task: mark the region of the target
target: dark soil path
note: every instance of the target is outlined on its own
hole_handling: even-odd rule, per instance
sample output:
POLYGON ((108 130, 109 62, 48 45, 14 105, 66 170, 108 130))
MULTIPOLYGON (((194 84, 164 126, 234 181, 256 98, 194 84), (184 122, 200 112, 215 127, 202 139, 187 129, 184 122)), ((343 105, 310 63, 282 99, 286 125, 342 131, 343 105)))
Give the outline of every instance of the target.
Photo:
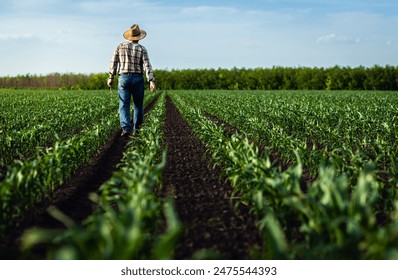
MULTIPOLYGON (((203 251, 212 252, 214 257, 230 259, 250 259, 250 248, 261 243, 253 220, 245 208, 234 209, 231 198, 232 186, 219 176, 221 170, 212 168, 209 155, 206 154, 205 148, 195 136, 191 129, 169 97, 167 97, 166 106, 165 135, 165 143, 167 150, 167 161, 163 176, 163 180, 165 195, 170 195, 174 197, 178 215, 185 228, 182 238, 176 251, 176 259, 188 259, 194 257, 195 253, 203 251)), ((205 259, 213 256, 206 254, 205 259)))

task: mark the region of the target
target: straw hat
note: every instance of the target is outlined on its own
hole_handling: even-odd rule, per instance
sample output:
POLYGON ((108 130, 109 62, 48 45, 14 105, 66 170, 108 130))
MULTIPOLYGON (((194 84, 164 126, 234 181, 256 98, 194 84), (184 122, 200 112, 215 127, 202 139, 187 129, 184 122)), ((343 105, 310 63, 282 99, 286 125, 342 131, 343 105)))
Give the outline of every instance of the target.
POLYGON ((138 25, 136 24, 135 24, 131 26, 130 29, 125 32, 124 31, 123 37, 128 40, 133 41, 141 40, 141 39, 145 38, 147 34, 145 30, 140 29, 138 25))

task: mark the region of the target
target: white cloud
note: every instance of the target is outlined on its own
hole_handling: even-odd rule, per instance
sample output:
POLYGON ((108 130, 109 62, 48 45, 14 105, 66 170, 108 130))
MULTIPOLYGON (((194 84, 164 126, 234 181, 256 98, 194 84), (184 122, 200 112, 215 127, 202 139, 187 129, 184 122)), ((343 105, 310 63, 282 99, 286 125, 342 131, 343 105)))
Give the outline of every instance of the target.
POLYGON ((357 44, 362 42, 362 39, 357 37, 340 35, 336 35, 335 33, 331 33, 323 36, 321 36, 317 39, 317 43, 320 44, 340 43, 347 44, 357 44))
POLYGON ((26 33, 24 34, 0 34, 0 41, 8 41, 25 40, 36 40, 40 38, 31 33, 26 33))

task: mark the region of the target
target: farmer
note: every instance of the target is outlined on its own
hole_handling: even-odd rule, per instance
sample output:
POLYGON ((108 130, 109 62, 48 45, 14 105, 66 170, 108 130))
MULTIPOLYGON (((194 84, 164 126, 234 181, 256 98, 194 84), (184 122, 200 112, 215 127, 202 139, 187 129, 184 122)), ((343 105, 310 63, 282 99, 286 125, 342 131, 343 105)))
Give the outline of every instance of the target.
POLYGON ((107 83, 108 87, 112 87, 114 75, 119 74, 118 81, 119 111, 120 123, 122 130, 121 136, 127 136, 131 133, 133 134, 137 133, 140 126, 143 122, 144 112, 144 106, 143 102, 144 96, 144 81, 143 74, 145 69, 146 78, 149 83, 149 88, 152 93, 156 93, 155 81, 152 69, 146 48, 137 42, 146 37, 146 32, 140 28, 136 23, 122 35, 128 41, 119 44, 113 54, 110 67, 109 76, 107 83), (134 126, 131 125, 130 110, 131 95, 133 97, 134 109, 134 126))

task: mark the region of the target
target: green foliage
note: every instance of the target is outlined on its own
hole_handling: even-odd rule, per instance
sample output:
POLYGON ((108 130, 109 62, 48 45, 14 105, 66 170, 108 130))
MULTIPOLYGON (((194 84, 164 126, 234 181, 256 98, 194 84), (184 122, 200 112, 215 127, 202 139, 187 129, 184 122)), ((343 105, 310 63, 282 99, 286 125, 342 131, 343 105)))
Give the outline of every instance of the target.
POLYGON ((392 105, 398 102, 397 92, 360 92, 352 91, 331 93, 323 91, 190 91, 179 91, 178 94, 182 96, 194 106, 202 109, 237 128, 273 155, 274 160, 278 165, 289 166, 296 161, 295 150, 299 151, 304 167, 312 178, 317 174, 319 162, 326 162, 335 166, 339 173, 344 173, 355 179, 359 170, 372 160, 380 167, 382 172, 388 172, 387 167, 392 165, 392 155, 396 155, 397 149, 397 138, 396 134, 398 106, 392 105))
MULTIPOLYGON (((74 91, 14 91, 0 92, 1 107, 5 121, 0 123, 2 134, 0 145, 1 156, 0 163, 0 208, 0 236, 4 235, 8 227, 41 201, 52 196, 55 188, 67 180, 76 169, 83 165, 88 163, 93 156, 98 153, 99 149, 119 126, 117 95, 112 95, 107 91, 78 92, 74 91)), ((154 95, 145 95, 152 98, 154 95)))
POLYGON ((172 258, 181 227, 173 208, 171 200, 163 202, 156 195, 156 191, 161 185, 162 172, 165 164, 165 153, 162 154, 164 109, 165 99, 164 94, 161 99, 148 117, 138 136, 131 139, 118 170, 110 179, 101 186, 99 196, 93 194, 93 199, 98 203, 98 209, 80 225, 69 224, 67 217, 58 214, 59 219, 67 225, 68 230, 55 232, 41 229, 34 229, 25 233, 21 241, 26 251, 40 243, 45 243, 50 247, 47 257, 51 259, 166 259, 172 258), (168 227, 163 231, 162 222, 163 218, 168 227))
POLYGON ((398 68, 390 66, 381 67, 377 65, 371 68, 359 67, 353 68, 336 66, 332 68, 316 68, 300 67, 296 68, 280 67, 266 68, 244 69, 233 68, 231 69, 197 69, 175 70, 156 70, 157 81, 159 88, 166 89, 182 89, 186 90, 191 89, 256 90, 293 90, 297 89, 302 90, 398 90, 397 80, 398 74, 398 68))
POLYGON ((117 126, 118 122, 117 114, 110 114, 101 120, 77 135, 65 140, 56 141, 53 146, 40 148, 36 155, 25 161, 16 161, 7 166, 8 170, 3 181, 0 182, 0 203, 1 207, 0 224, 0 235, 3 235, 8 226, 28 210, 33 208, 40 201, 51 196, 56 186, 61 184, 80 166, 87 163, 98 151, 98 148, 106 141, 117 126))
MULTIPOLYGON (((325 117, 329 107, 335 110, 331 97, 344 99, 344 95, 318 95, 317 101, 320 106, 313 108, 315 111, 298 110, 299 114, 289 105, 294 104, 294 94, 265 92, 264 94, 247 92, 228 94, 228 98, 221 92, 202 92, 199 96, 193 92, 173 92, 171 96, 197 135, 210 151, 215 165, 221 166, 234 187, 234 197, 240 197, 240 202, 248 205, 258 221, 258 226, 264 236, 265 258, 294 259, 396 259, 398 250, 398 223, 396 218, 398 201, 397 193, 391 190, 398 186, 396 179, 395 162, 388 162, 390 154, 396 154, 397 148, 396 138, 389 131, 390 126, 395 126, 396 119, 388 124, 383 125, 383 119, 397 109, 389 104, 395 95, 390 95, 379 109, 373 110, 378 104, 376 100, 367 103, 372 109, 372 113, 360 110, 359 119, 356 105, 360 104, 360 99, 354 99, 345 109, 345 114, 339 114, 339 119, 332 118, 333 122, 320 121, 325 117), (318 134, 325 126, 326 131, 340 119, 339 136, 344 142, 336 142, 334 148, 343 145, 337 152, 344 160, 336 162, 327 159, 330 155, 327 149, 316 157, 308 155, 315 151, 322 150, 325 146, 316 144, 318 140, 326 140, 330 134, 318 134), (230 136, 225 133, 223 126, 218 126, 208 118, 203 116, 203 111, 211 108, 210 112, 242 130, 230 136), (288 167, 282 171, 278 163, 271 165, 269 155, 273 148, 279 148, 279 159, 290 158, 288 167), (261 156, 253 141, 249 141, 248 136, 258 140, 264 134, 270 135, 266 143, 272 147, 261 156), (303 174, 308 165, 307 160, 312 160, 311 164, 319 169, 312 180, 304 179, 303 174), (301 144, 295 140, 305 135, 313 137, 314 145, 308 145, 307 140, 301 144), (373 118, 381 122, 379 126, 372 122, 373 130, 360 134, 373 118), (355 131, 354 135, 349 137, 341 134, 345 128, 340 124, 347 121, 348 132, 355 131), (284 123, 289 127, 282 129, 281 121, 285 112, 289 116, 284 123), (261 114, 261 108, 268 108, 269 118, 261 114), (357 146, 356 141, 363 142, 362 136, 366 138, 365 146, 357 146), (246 102, 251 103, 250 110, 243 109, 246 102), (388 181, 379 176, 380 172, 388 176, 388 181), (368 154, 362 153, 361 149, 373 151, 368 154), (284 96, 290 100, 285 104, 284 96), (328 106, 323 106, 322 101, 327 102, 328 106), (236 119, 226 117, 236 115, 236 119), (294 137, 285 134, 294 133, 294 137), (280 143, 273 147, 273 142, 280 143), (384 216, 382 225, 379 221, 384 216), (320 126, 314 127, 318 121, 320 126), (277 114, 271 114, 276 109, 277 114), (262 133, 256 133, 260 128, 262 133)), ((300 99, 298 109, 308 106, 310 95, 300 99)))
MULTIPOLYGON (((275 259, 398 259, 398 154, 397 127, 398 121, 397 92, 365 91, 361 92, 289 91, 193 91, 174 91, 169 94, 198 137, 206 146, 212 156, 213 164, 221 167, 234 188, 234 202, 246 204, 257 220, 257 225, 263 237, 265 252, 259 257, 275 259), (236 133, 226 132, 226 125, 219 125, 207 117, 208 113, 236 128, 236 133)), ((66 225, 68 231, 51 231, 36 229, 26 233, 23 240, 26 249, 43 242, 50 247, 48 258, 75 259, 119 259, 140 258, 171 259, 181 228, 170 201, 163 201, 156 196, 156 188, 160 187, 162 172, 165 162, 162 139, 165 100, 163 95, 138 137, 134 137, 125 154, 119 170, 101 188, 101 196, 92 196, 99 209, 81 225, 74 225, 72 221, 56 209, 50 209, 51 214, 66 225)), ((98 119, 92 126, 76 123, 80 128, 76 131, 66 129, 72 124, 64 126, 55 139, 47 138, 48 123, 37 126, 37 121, 46 119, 46 112, 37 113, 35 99, 25 98, 17 104, 10 101, 12 92, 0 96, 5 100, 3 110, 7 117, 2 120, 2 145, 13 145, 1 151, 8 152, 12 147, 29 145, 29 141, 36 141, 41 147, 31 159, 4 165, 10 170, 0 185, 2 234, 13 220, 31 208, 44 197, 50 195, 55 185, 64 181, 76 166, 90 158, 101 142, 117 124, 117 116, 112 114, 101 117, 95 109, 98 105, 108 108, 100 97, 89 106, 82 102, 72 103, 76 95, 60 92, 60 102, 75 104, 69 109, 57 106, 51 111, 57 120, 62 116, 81 112, 78 106, 84 106, 89 121, 91 113, 98 119), (18 114, 18 107, 30 108, 30 115, 18 114), (69 131, 70 137, 62 136, 63 130, 69 131), (11 134, 20 127, 21 133, 11 134), (55 141, 46 147, 47 141, 55 141)), ((370 86, 367 69, 357 69, 358 84, 350 81, 351 72, 332 68, 328 73, 319 76, 310 72, 291 72, 297 79, 287 79, 281 68, 273 74, 261 76, 268 83, 275 80, 287 82, 293 87, 329 78, 330 90, 345 87, 370 86)), ((234 89, 241 87, 239 83, 229 84, 227 72, 213 70, 220 80, 234 89)), ((247 80, 255 79, 248 72, 236 70, 236 78, 246 75, 247 80)), ((28 157, 20 148, 15 156, 28 157)), ((53 128, 63 124, 54 121, 53 128)), ((115 96, 105 99, 110 104, 115 96)), ((380 80, 381 76, 375 75, 374 81, 380 80)), ((207 254, 197 254, 198 259, 207 254)))
MULTIPOLYGON (((353 68, 336 66, 331 68, 319 68, 299 67, 295 68, 275 66, 271 68, 258 68, 250 69, 240 68, 224 69, 220 68, 214 69, 154 70, 158 89, 207 89, 240 90, 292 90, 296 89, 307 90, 398 90, 398 67, 387 65, 383 67, 376 65, 368 68, 361 66, 353 68)), ((55 73, 44 76, 30 75, 30 74, 14 77, 0 77, 0 88, 48 88, 71 89, 106 89, 107 73, 100 73, 87 75, 70 73, 64 74, 55 73)))
POLYGON ((12 77, 4 77, 0 78, 0 88, 12 88, 16 89, 27 88, 55 89, 72 90, 92 90, 107 89, 107 81, 108 75, 107 73, 89 74, 90 75, 84 74, 67 73, 63 74, 57 73, 54 73, 43 76, 41 75, 33 75, 29 74, 12 77))
POLYGON ((3 137, 0 140, 0 150, 1 156, 0 163, 0 167, 5 167, 10 164, 16 159, 23 161, 35 155, 35 149, 42 147, 48 147, 52 145, 57 141, 62 141, 82 133, 86 130, 94 129, 97 124, 102 121, 117 120, 118 116, 118 106, 117 95, 112 95, 107 91, 83 91, 85 92, 73 91, 37 90, 8 90, 0 93, 1 104, 0 106, 2 113, 3 120, 0 124, 0 128, 3 137))

